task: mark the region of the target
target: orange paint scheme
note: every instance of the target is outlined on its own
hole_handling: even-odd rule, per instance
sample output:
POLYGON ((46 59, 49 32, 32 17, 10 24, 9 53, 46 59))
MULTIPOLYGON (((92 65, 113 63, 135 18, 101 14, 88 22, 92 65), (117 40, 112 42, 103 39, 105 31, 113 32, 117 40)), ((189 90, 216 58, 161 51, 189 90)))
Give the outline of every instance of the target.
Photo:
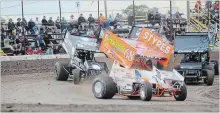
POLYGON ((129 45, 127 43, 123 41, 114 34, 108 30, 105 30, 100 47, 100 51, 103 52, 109 57, 118 62, 125 67, 130 68, 132 65, 135 59, 136 51, 136 49, 129 45))
MULTIPOLYGON (((155 53, 151 53, 152 54, 160 54, 161 57, 164 57, 168 60, 161 60, 157 61, 160 62, 163 66, 167 66, 169 60, 172 54, 174 49, 173 46, 163 40, 157 35, 155 34, 151 31, 147 29, 143 28, 142 27, 142 32, 141 30, 140 34, 138 38, 138 41, 144 42, 146 45, 148 47, 157 52, 155 53)), ((146 53, 146 54, 150 54, 150 53, 146 53)))

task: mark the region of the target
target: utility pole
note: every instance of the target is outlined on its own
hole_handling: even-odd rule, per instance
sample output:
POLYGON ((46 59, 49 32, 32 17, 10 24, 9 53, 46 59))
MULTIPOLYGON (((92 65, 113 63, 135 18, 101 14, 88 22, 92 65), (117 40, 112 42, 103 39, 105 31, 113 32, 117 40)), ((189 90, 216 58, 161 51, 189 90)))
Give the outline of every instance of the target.
POLYGON ((187 32, 190 32, 190 4, 189 0, 187 0, 187 32))
POLYGON ((21 0, 22 10, 22 24, 23 22, 22 28, 23 34, 25 37, 24 28, 24 22, 23 24, 24 20, 24 15, 23 4, 23 0, 21 0))
POLYGON ((59 0, 59 5, 60 17, 60 23, 61 21, 61 15, 62 17, 61 12, 61 1, 59 0))
POLYGON ((63 30, 61 26, 61 17, 62 19, 61 10, 61 1, 59 0, 59 5, 60 17, 60 21, 61 33, 61 38, 62 36, 62 32, 63 30))
POLYGON ((170 29, 171 33, 170 31, 171 35, 171 39, 173 35, 173 25, 172 12, 172 0, 170 0, 170 21, 171 19, 170 24, 171 24, 170 29))
POLYGON ((135 17, 136 13, 135 15, 135 5, 134 0, 133 1, 133 15, 134 21, 133 25, 135 25, 136 22, 135 17))
POLYGON ((107 1, 106 0, 104 1, 105 13, 105 17, 108 18, 107 9, 107 1))
MULTIPOLYGON (((1 18, 3 17, 0 16, 0 28, 1 28, 2 23, 2 19, 1 18)), ((1 47, 1 39, 0 41, 0 49, 1 47)), ((0 7, 1 5, 1 0, 0 2, 0 7)), ((1 15, 1 11, 0 10, 0 14, 1 15)), ((0 30, 0 32, 1 32, 1 31, 0 30)), ((0 62, 0 64, 1 64, 1 63, 0 62)))
POLYGON ((99 17, 99 0, 98 2, 98 19, 99 17))

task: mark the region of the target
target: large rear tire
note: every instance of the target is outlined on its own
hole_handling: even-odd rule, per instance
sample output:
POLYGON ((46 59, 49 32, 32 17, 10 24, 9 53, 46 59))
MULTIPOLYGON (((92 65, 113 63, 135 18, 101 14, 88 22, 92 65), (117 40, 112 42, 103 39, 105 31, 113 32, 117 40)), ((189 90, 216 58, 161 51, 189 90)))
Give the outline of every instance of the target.
POLYGON ((141 84, 140 89, 140 98, 144 101, 150 101, 152 97, 152 84, 148 82, 145 82, 141 84))
POLYGON ((215 70, 214 73, 215 75, 219 75, 219 61, 214 60, 210 61, 215 63, 214 70, 215 70))
POLYGON ((202 71, 203 76, 206 76, 206 80, 205 78, 204 81, 207 85, 207 86, 211 86, 213 84, 214 80, 214 72, 211 70, 206 69, 202 71))
POLYGON ((62 62, 56 62, 55 65, 55 72, 56 80, 61 81, 67 81, 67 80, 69 76, 69 74, 64 68, 68 66, 68 63, 62 62))
POLYGON ((177 101, 184 101, 186 99, 187 95, 187 89, 185 84, 183 84, 182 88, 181 86, 179 93, 178 91, 176 95, 174 95, 174 97, 176 100, 177 101))
POLYGON ((94 96, 99 99, 110 99, 116 94, 117 90, 116 85, 112 78, 108 76, 102 75, 103 76, 99 76, 96 78, 95 79, 92 86, 92 91, 94 96))

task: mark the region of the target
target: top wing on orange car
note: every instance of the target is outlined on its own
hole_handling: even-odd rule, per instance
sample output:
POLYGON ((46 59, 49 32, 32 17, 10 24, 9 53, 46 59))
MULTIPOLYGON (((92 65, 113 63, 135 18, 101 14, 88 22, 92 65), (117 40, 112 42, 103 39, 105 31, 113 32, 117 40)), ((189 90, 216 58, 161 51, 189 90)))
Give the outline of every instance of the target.
POLYGON ((120 39, 122 40, 131 46, 136 49, 136 54, 137 58, 138 56, 150 58, 154 59, 163 60, 167 60, 167 57, 162 54, 162 53, 155 50, 150 46, 147 45, 143 42, 134 40, 126 39, 120 39))
POLYGON ((143 28, 142 29, 139 35, 138 40, 139 41, 143 42, 145 45, 153 51, 156 53, 147 53, 150 54, 156 54, 164 58, 166 58, 166 60, 158 60, 158 62, 160 62, 163 66, 167 66, 167 65, 172 54, 174 49, 172 45, 171 45, 165 41, 160 37, 151 31, 147 29, 143 28))
POLYGON ((99 51, 103 52, 109 57, 118 62, 125 67, 130 68, 132 65, 135 58, 136 53, 136 49, 129 45, 125 42, 123 41, 110 31, 109 30, 105 30, 103 37, 102 35, 102 40, 99 51))

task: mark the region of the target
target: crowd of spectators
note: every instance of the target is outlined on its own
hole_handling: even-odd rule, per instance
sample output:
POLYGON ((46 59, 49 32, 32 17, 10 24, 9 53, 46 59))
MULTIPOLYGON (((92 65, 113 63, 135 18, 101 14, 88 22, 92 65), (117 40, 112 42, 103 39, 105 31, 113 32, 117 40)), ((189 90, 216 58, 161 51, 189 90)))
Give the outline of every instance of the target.
POLYGON ((196 13, 203 13, 199 15, 201 16, 200 17, 199 20, 203 22, 203 24, 209 25, 208 24, 208 20, 213 24, 217 24, 218 26, 218 30, 219 28, 219 1, 213 1, 207 0, 204 7, 203 6, 202 7, 201 0, 197 0, 196 5, 195 3, 195 7, 194 9, 196 13), (208 16, 209 15, 211 16, 208 16))
POLYGON ((97 20, 90 14, 88 19, 84 18, 83 14, 80 14, 79 18, 75 20, 74 15, 70 16, 69 20, 66 20, 63 16, 61 20, 58 16, 55 22, 51 16, 47 21, 47 16, 43 16, 43 20, 42 18, 41 22, 37 16, 35 20, 31 19, 27 22, 25 18, 18 18, 16 23, 11 19, 9 19, 8 23, 4 25, 1 26, 1 36, 2 48, 3 52, 9 53, 12 55, 18 55, 45 54, 54 54, 60 52, 57 50, 61 48, 62 47, 55 44, 59 45, 58 41, 55 40, 51 41, 51 39, 55 39, 51 36, 54 34, 59 34, 63 33, 65 29, 73 29, 74 27, 81 30, 85 30, 89 31, 89 29, 94 28, 95 24, 105 28, 110 26, 111 25, 115 27, 113 28, 117 28, 117 24, 120 20, 120 16, 118 13, 113 21, 111 15, 106 19, 101 13, 97 20), (32 41, 29 40, 30 36, 34 37, 32 41), (56 45, 57 46, 52 46, 52 45, 56 45))

